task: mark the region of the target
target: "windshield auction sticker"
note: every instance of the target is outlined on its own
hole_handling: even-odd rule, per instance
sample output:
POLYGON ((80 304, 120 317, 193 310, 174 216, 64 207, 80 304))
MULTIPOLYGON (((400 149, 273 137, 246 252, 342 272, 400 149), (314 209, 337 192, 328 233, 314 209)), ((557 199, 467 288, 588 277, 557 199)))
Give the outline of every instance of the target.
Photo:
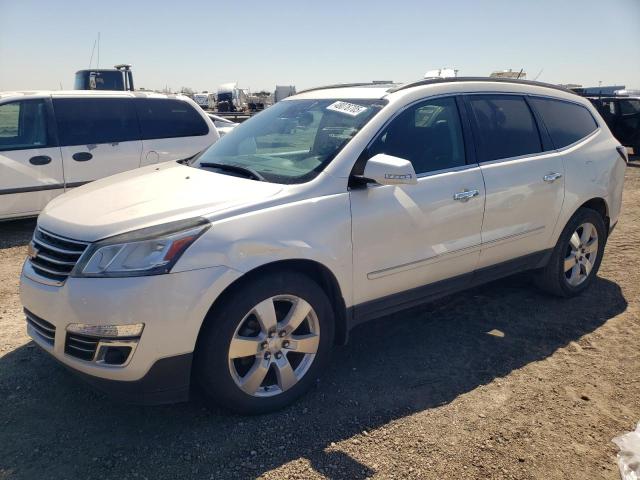
POLYGON ((367 107, 347 102, 341 101, 337 101, 332 104, 326 107, 326 109, 346 114, 354 117, 360 114, 368 109, 367 107))

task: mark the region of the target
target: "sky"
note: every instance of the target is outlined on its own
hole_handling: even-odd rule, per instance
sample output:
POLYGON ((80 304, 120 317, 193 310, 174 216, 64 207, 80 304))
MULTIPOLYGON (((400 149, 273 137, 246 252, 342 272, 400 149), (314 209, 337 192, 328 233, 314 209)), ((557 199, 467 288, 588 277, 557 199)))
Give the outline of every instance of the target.
MULTIPOLYGON (((299 89, 328 84, 377 80, 410 81, 422 78, 427 70, 445 67, 458 68, 460 76, 486 76, 495 70, 524 68, 528 78, 554 83, 575 83, 589 86, 620 84, 640 89, 640 0, 389 0, 255 1, 183 0, 179 2, 141 0, 93 2, 74 0, 0 0, 0 90, 53 89, 73 89, 74 72, 88 67, 95 40, 100 31, 100 67, 111 67, 117 63, 132 63, 135 86, 153 89, 188 87, 196 91, 215 91, 221 83, 238 82, 238 87, 272 91, 276 85, 295 85, 299 89)), ((96 53, 90 66, 96 67, 96 53)))

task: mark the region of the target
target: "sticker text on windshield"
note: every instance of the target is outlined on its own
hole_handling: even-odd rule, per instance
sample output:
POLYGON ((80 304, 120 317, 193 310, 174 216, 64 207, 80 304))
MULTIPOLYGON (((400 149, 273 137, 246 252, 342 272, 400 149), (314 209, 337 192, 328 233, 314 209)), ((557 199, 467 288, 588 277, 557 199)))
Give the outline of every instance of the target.
POLYGON ((368 109, 367 107, 343 101, 337 101, 327 107, 326 106, 327 110, 330 110, 346 114, 354 117, 360 114, 368 109))

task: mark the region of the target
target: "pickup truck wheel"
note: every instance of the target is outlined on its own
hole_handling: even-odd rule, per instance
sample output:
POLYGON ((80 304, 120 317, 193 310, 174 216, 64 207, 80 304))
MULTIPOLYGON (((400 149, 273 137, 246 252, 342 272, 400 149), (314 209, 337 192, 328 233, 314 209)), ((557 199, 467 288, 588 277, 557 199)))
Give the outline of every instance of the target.
POLYGON ((605 225, 600 213, 588 208, 581 208, 569 221, 562 233, 548 263, 536 276, 536 284, 542 289, 557 296, 570 297, 577 295, 589 287, 596 275, 602 260, 607 237, 605 225))
POLYGON ((195 369, 197 379, 209 400, 225 408, 244 414, 256 414, 270 412, 287 406, 312 386, 327 363, 334 337, 334 317, 330 303, 324 291, 312 280, 306 276, 295 272, 281 272, 256 279, 234 290, 210 315, 198 342, 195 369))

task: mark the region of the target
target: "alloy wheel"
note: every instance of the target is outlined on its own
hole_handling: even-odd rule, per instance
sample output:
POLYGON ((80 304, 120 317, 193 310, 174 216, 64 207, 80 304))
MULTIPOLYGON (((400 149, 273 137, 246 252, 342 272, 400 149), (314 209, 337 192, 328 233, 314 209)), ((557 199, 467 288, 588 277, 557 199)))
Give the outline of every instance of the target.
POLYGON ((592 223, 586 222, 578 227, 570 237, 565 256, 563 268, 565 279, 570 286, 575 287, 584 282, 589 276, 596 262, 598 251, 598 235, 596 227, 592 223))
POLYGON ((288 390, 298 383, 309 370, 319 348, 320 331, 318 318, 312 306, 302 298, 292 295, 279 295, 265 299, 256 305, 241 321, 235 331, 229 345, 228 354, 229 371, 236 385, 248 395, 260 397, 274 396, 288 390))

